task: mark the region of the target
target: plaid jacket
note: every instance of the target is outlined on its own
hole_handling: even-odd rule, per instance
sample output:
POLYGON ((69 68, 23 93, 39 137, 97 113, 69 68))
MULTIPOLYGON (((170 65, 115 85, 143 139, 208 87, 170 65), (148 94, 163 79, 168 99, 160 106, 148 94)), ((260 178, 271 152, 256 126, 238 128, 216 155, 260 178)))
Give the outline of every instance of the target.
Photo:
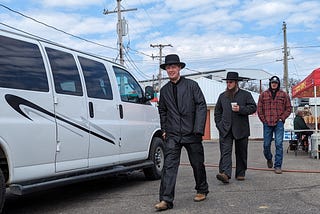
POLYGON ((285 92, 281 90, 277 91, 276 94, 275 99, 272 98, 272 95, 270 90, 266 90, 260 94, 258 102, 258 108, 257 112, 260 119, 263 123, 267 123, 270 126, 275 126, 280 119, 281 119, 284 123, 286 118, 290 115, 291 111, 291 104, 290 99, 286 92, 285 92))

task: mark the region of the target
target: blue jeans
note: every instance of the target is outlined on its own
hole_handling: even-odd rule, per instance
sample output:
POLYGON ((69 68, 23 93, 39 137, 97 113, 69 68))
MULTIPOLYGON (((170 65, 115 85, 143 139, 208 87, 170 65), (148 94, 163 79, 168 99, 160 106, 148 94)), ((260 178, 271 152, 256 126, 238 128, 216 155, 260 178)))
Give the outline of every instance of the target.
POLYGON ((271 145, 273 134, 274 132, 275 140, 275 145, 276 151, 275 155, 274 168, 281 168, 283 159, 283 141, 284 129, 284 125, 282 121, 278 121, 276 125, 277 126, 268 126, 268 125, 264 123, 263 125, 264 143, 263 148, 264 146, 264 155, 267 160, 272 160, 271 145))

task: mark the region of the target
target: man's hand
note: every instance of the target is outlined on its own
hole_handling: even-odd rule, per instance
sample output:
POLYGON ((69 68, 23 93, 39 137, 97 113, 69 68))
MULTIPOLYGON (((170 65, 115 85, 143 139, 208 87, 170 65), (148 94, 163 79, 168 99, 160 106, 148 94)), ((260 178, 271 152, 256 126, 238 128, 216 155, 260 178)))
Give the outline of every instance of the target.
POLYGON ((238 106, 240 105, 232 105, 232 111, 237 112, 239 112, 240 107, 238 106))
POLYGON ((166 135, 166 133, 164 131, 162 134, 162 137, 165 141, 166 135))

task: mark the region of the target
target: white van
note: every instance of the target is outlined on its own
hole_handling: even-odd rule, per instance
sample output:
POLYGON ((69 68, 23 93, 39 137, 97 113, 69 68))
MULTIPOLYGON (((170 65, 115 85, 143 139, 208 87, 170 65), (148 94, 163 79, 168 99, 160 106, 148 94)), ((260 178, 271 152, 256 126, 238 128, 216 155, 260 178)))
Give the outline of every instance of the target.
POLYGON ((45 40, 0 30, 0 211, 4 204, 6 187, 9 187, 11 192, 19 195, 33 191, 48 188, 103 176, 112 173, 120 173, 132 170, 142 169, 148 179, 160 179, 163 164, 163 146, 158 113, 156 107, 152 106, 149 101, 153 98, 153 88, 147 86, 144 92, 138 83, 133 77, 123 66, 96 56, 61 46, 45 40))

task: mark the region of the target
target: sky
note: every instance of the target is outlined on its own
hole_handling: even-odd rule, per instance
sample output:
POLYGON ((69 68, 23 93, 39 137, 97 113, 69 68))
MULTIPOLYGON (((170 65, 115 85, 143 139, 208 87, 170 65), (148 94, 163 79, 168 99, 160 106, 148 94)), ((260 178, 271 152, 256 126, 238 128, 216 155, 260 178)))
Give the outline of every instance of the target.
MULTIPOLYGON (((153 47, 149 45, 165 45, 162 49, 162 55, 175 53, 179 55, 181 60, 186 63, 186 67, 181 73, 186 74, 233 68, 250 69, 262 69, 273 75, 283 78, 283 49, 284 43, 283 22, 286 22, 286 31, 288 51, 288 76, 293 79, 302 80, 315 69, 320 67, 320 1, 316 0, 307 1, 297 0, 203 0, 199 1, 189 0, 121 0, 121 10, 138 9, 120 13, 128 24, 128 33, 123 38, 125 66, 140 80, 155 78, 159 72, 159 47, 153 47)), ((116 29, 117 21, 117 13, 104 14, 103 10, 113 11, 117 10, 117 0, 92 0, 88 1, 70 0, 1 0, 0 7, 0 28, 12 31, 17 30, 41 37, 73 48, 103 56, 114 61, 119 61, 118 38, 116 29)), ((167 75, 162 71, 163 76, 167 75)))

